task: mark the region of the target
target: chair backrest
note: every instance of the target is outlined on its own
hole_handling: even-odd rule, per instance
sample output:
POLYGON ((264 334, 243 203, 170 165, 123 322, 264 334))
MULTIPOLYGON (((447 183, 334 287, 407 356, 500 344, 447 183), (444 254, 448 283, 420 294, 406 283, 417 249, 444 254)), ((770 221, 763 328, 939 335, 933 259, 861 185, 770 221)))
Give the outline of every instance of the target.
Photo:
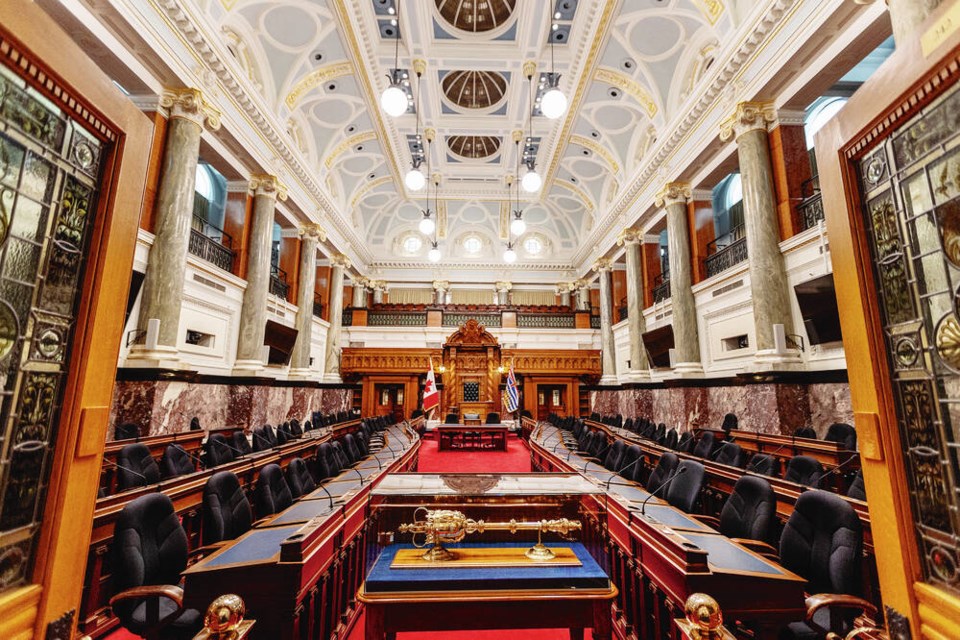
POLYGON ((459 419, 456 413, 449 413, 445 415, 444 424, 455 424, 459 423, 459 419))
POLYGON ((290 489, 285 480, 281 468, 276 464, 269 464, 262 469, 258 478, 256 492, 256 501, 258 517, 263 517, 277 513, 289 507, 294 502, 290 489))
POLYGON ((306 462, 299 457, 295 457, 289 463, 286 470, 286 475, 287 483, 293 498, 295 499, 311 492, 316 488, 316 484, 308 469, 306 462))
POLYGON ((689 460, 682 460, 679 465, 673 480, 669 484, 666 495, 666 500, 673 506, 687 512, 692 512, 704 482, 705 474, 704 465, 698 462, 689 460))
POLYGON ((803 426, 796 429, 793 435, 796 437, 812 439, 817 439, 817 435, 815 430, 811 427, 807 426, 803 426))
POLYGON ((646 489, 659 497, 664 497, 669 487, 664 484, 679 464, 679 459, 677 455, 671 452, 664 452, 660 457, 657 465, 651 473, 646 484, 646 489))
POLYGON ((488 412, 486 419, 486 424, 499 424, 501 419, 499 413, 493 412, 488 412))
POLYGON ((360 454, 360 458, 366 457, 370 452, 368 441, 368 436, 365 430, 361 430, 354 434, 356 446, 360 454))
POLYGON ((713 458, 717 463, 743 468, 746 462, 746 455, 741 446, 733 442, 722 442, 717 450, 714 454, 713 458))
POLYGON ((228 444, 224 435, 220 434, 213 434, 208 437, 205 447, 207 466, 213 467, 232 462, 235 458, 234 453, 228 444))
POLYGON ((732 413, 726 413, 721 424, 721 428, 724 432, 728 433, 732 430, 738 428, 738 419, 736 415, 732 413))
MULTIPOLYGON (((117 592, 145 585, 175 585, 179 583, 181 573, 187 566, 188 543, 186 534, 170 498, 163 493, 152 493, 137 498, 126 505, 118 516, 114 529, 113 545, 114 559, 112 580, 117 592)), ((118 602, 114 609, 121 621, 126 623, 140 602, 135 600, 118 602)))
POLYGON ((798 497, 793 511, 782 533, 780 541, 780 559, 783 566, 808 580, 808 593, 829 593, 860 595, 863 534, 861 523, 854 508, 841 497, 827 491, 811 490, 803 493, 798 497))
POLYGON ((755 476, 744 475, 737 481, 731 494, 722 508, 720 515, 720 532, 727 537, 768 541, 770 536, 776 513, 776 499, 770 483, 765 479, 755 476))
POLYGON ((762 454, 758 453, 751 458, 746 470, 773 478, 779 477, 781 469, 781 464, 780 459, 768 454, 762 454))
POLYGON ((636 460, 642 456, 642 451, 639 445, 631 445, 626 447, 622 455, 619 467, 615 470, 623 477, 631 480, 635 480, 639 477, 638 470, 642 472, 643 467, 642 463, 636 460))
POLYGON ((339 473, 340 469, 333 457, 332 452, 332 448, 329 443, 325 442, 318 447, 316 455, 316 463, 317 479, 321 481, 327 478, 335 476, 339 473))
POLYGON ((344 451, 348 457, 351 463, 357 462, 362 456, 356 444, 356 440, 354 434, 346 434, 343 438, 341 443, 344 451))
POLYGON ((864 482, 862 470, 858 470, 847 492, 847 497, 862 501, 866 501, 866 498, 864 482))
POLYGON ((160 470, 158 464, 153 458, 148 447, 141 443, 133 443, 124 446, 117 455, 117 490, 124 491, 131 488, 145 486, 159 482, 160 478, 160 470))
POLYGON ((241 430, 237 430, 232 435, 233 445, 235 449, 245 455, 252 453, 253 450, 248 439, 247 438, 245 433, 241 430))
POLYGON ((634 429, 634 420, 632 417, 628 417, 625 421, 623 427, 624 429, 632 432, 634 429))
POLYGON ((695 444, 692 432, 686 430, 678 441, 676 451, 680 452, 689 453, 691 452, 695 444))
POLYGON ((121 440, 139 438, 139 426, 131 422, 127 422, 115 426, 114 436, 115 440, 121 440))
POLYGON ((595 430, 591 440, 588 444, 588 452, 593 456, 605 455, 605 450, 607 447, 607 442, 605 433, 599 430, 595 430))
POLYGON ((664 446, 670 449, 676 449, 679 439, 679 435, 675 428, 670 428, 665 435, 664 446))
POLYGON ((203 543, 207 545, 238 537, 250 529, 253 518, 250 503, 236 475, 229 471, 221 471, 212 475, 204 486, 203 495, 203 543))
POLYGON ((666 436, 666 426, 664 423, 660 423, 655 430, 653 435, 653 439, 660 444, 664 443, 666 436))
POLYGON ((825 441, 831 441, 840 444, 844 450, 852 451, 856 451, 857 447, 857 439, 856 430, 851 425, 844 423, 834 423, 830 425, 824 438, 825 441))
POLYGON ((174 444, 170 444, 165 448, 163 456, 160 463, 160 469, 161 477, 165 479, 172 478, 196 472, 196 467, 193 460, 190 456, 181 446, 174 444))
POLYGON ((621 466, 621 460, 625 451, 626 446, 623 440, 617 439, 608 449, 603 461, 603 464, 607 469, 616 472, 621 466))
POLYGON ((195 416, 191 418, 190 425, 190 430, 192 431, 203 430, 201 425, 198 417, 195 416))
POLYGON ((787 465, 784 475, 785 480, 806 486, 812 486, 819 480, 823 473, 823 468, 820 462, 811 456, 799 455, 791 458, 787 465))
POLYGON ((275 432, 276 445, 282 445, 293 439, 288 430, 289 426, 285 423, 278 426, 275 432))
POLYGON ((708 431, 703 433, 693 450, 693 455, 700 458, 709 458, 713 451, 715 442, 715 437, 713 432, 708 431))
POLYGON ((293 418, 289 423, 289 432, 295 439, 303 435, 303 430, 298 420, 293 418))
POLYGON ((270 438, 265 431, 265 427, 260 427, 252 429, 252 449, 257 452, 272 449, 272 444, 270 438))
POLYGON ((335 461, 337 468, 337 472, 352 465, 352 461, 348 457, 344 451, 340 441, 333 441, 331 444, 331 458, 335 461))

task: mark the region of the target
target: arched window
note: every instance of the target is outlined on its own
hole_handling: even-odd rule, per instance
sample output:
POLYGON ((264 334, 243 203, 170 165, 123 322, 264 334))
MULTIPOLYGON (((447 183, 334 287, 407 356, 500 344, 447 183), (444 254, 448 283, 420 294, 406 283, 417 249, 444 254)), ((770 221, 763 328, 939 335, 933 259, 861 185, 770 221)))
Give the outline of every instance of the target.
POLYGON ((715 233, 717 238, 722 238, 731 231, 743 224, 742 194, 742 182, 740 174, 736 172, 730 174, 718 183, 713 190, 712 200, 714 215, 715 233))
POLYGON ((814 136, 847 102, 849 98, 833 96, 834 97, 821 97, 808 108, 804 126, 806 138, 807 149, 814 149, 814 136))
POLYGON ((216 193, 213 180, 212 171, 209 165, 198 163, 196 171, 195 187, 195 191, 209 202, 213 202, 216 198, 216 193))

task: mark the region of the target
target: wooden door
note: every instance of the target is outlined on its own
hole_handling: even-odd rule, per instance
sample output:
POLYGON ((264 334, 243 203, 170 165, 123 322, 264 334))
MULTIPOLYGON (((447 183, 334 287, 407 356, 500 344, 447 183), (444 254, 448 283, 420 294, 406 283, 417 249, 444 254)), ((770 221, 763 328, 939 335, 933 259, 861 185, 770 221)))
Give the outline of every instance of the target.
POLYGON ((375 384, 375 416, 386 415, 392 416, 394 422, 401 422, 404 418, 405 385, 401 384, 375 384))
POLYGON ((566 415, 567 411, 567 389, 566 385, 538 385, 537 396, 538 405, 537 408, 537 420, 545 420, 548 415, 552 413, 560 415, 566 415))

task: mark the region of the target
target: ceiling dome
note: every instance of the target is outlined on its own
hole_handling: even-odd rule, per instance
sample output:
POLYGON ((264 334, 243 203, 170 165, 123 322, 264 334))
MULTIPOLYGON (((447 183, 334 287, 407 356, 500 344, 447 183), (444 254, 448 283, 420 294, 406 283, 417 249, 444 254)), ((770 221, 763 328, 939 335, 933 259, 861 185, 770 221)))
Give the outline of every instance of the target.
POLYGON ((452 26, 463 31, 478 33, 490 31, 504 24, 513 13, 517 0, 434 0, 441 16, 452 26))
POLYGON ((447 144, 450 151, 459 156, 464 158, 477 159, 487 158, 497 153, 500 147, 501 141, 499 137, 489 136, 460 135, 447 137, 447 144))
POLYGON ((463 70, 451 72, 445 75, 442 81, 442 90, 449 101, 458 106, 470 109, 481 109, 488 108, 498 103, 502 100, 507 88, 507 80, 501 73, 493 71, 484 71, 463 70))

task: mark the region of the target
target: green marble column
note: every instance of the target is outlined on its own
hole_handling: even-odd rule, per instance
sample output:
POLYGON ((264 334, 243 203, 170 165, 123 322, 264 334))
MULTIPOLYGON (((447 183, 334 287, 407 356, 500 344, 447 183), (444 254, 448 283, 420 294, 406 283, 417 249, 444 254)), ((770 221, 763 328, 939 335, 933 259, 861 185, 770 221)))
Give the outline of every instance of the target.
POLYGON ((649 364, 642 338, 643 334, 646 330, 643 308, 642 262, 641 249, 643 238, 642 232, 634 228, 628 228, 621 233, 617 240, 617 244, 625 247, 627 297, 627 316, 630 350, 630 369, 627 376, 634 379, 642 379, 649 376, 649 364))
POLYGON ((290 377, 306 378, 310 376, 310 358, 312 342, 312 332, 314 319, 313 308, 315 292, 317 248, 319 242, 326 239, 326 235, 318 225, 311 224, 301 227, 299 231, 301 238, 297 300, 299 305, 295 324, 298 332, 290 363, 290 377))
POLYGON ((349 259, 342 254, 331 258, 332 265, 330 279, 329 325, 326 344, 324 371, 324 382, 341 382, 340 371, 340 363, 343 303, 344 272, 351 264, 349 259))
POLYGON ((608 259, 601 259, 594 264, 593 269, 598 272, 600 288, 601 347, 602 373, 600 381, 600 385, 613 385, 618 384, 613 327, 613 308, 611 275, 612 265, 608 259))

